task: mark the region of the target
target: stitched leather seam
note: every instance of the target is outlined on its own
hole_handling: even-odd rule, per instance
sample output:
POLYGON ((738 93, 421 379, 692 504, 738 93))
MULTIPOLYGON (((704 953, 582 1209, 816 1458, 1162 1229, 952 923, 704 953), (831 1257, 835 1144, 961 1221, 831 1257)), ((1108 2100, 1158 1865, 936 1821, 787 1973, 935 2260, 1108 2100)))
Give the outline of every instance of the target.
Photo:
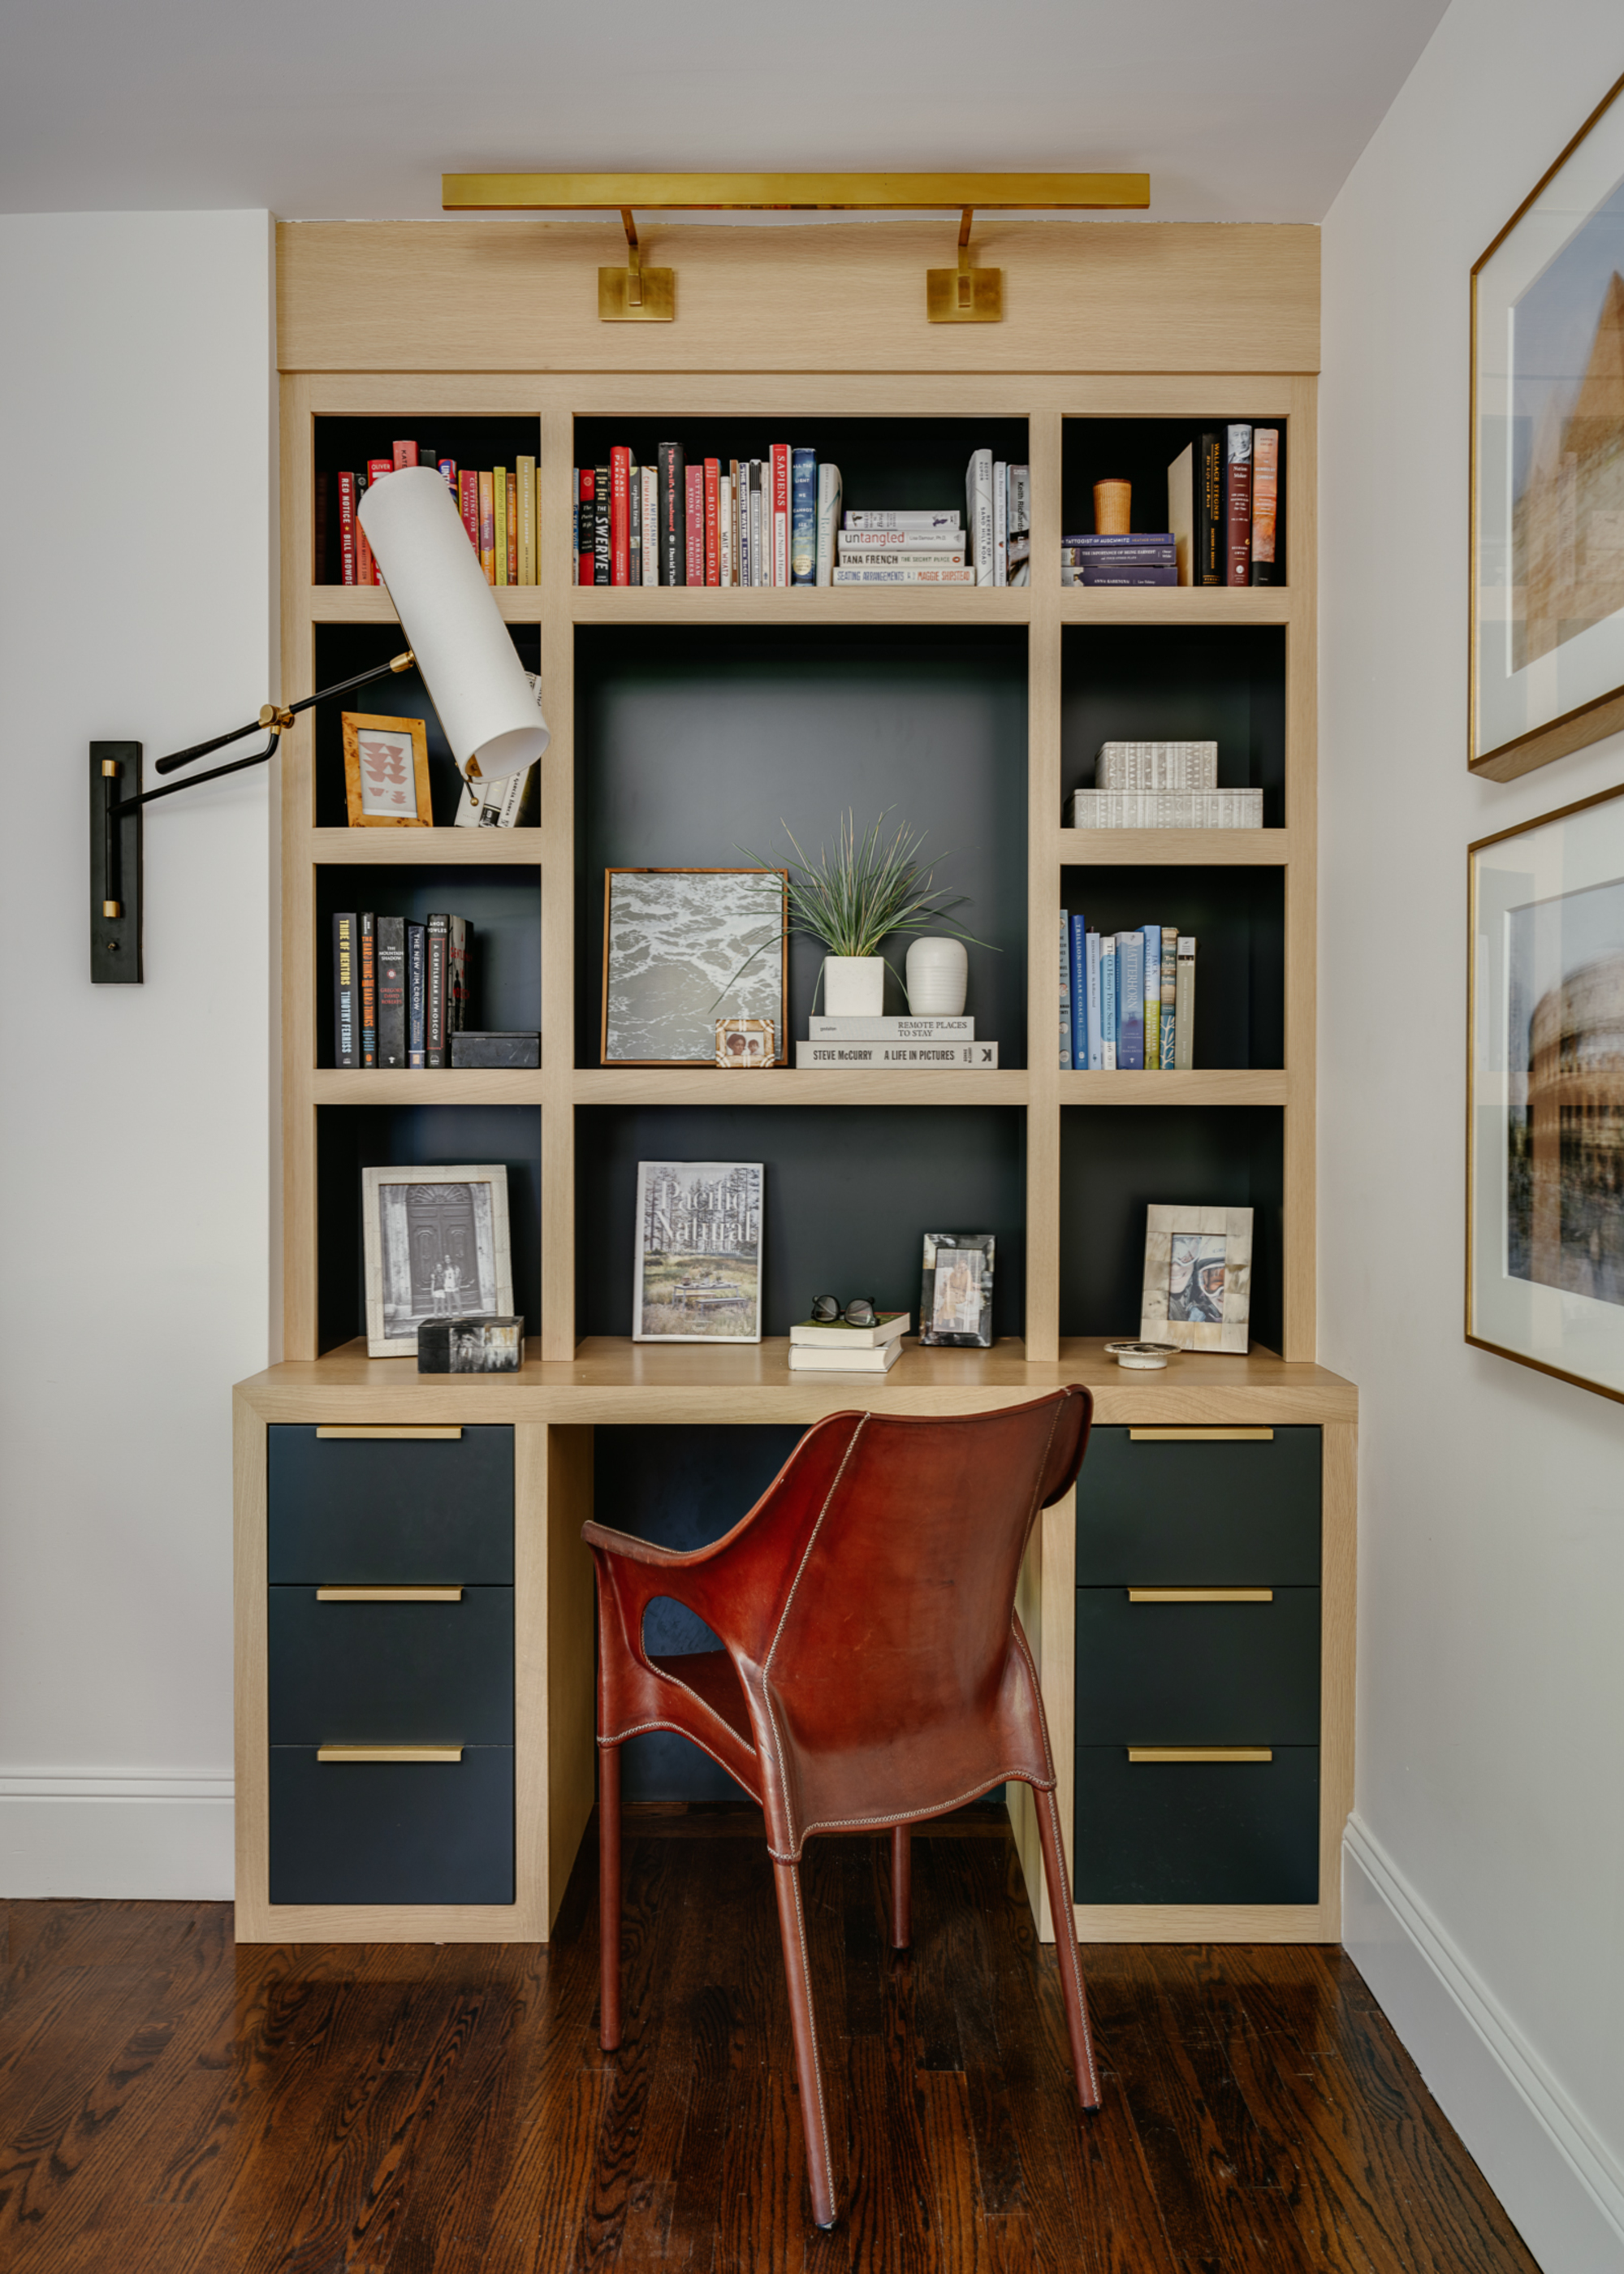
POLYGON ((831 2195, 833 2191, 831 2161, 811 1984, 809 1954, 805 1929, 798 1870, 791 1868, 791 1879, 805 1985, 805 2000, 810 2059, 815 2087, 824 2167, 831 2195))
POLYGON ((695 1735, 691 1729, 672 1720, 661 1719, 633 1725, 619 1731, 613 1736, 599 1736, 597 1740, 598 1747, 606 1749, 617 1746, 630 1736, 664 1729, 682 1736, 713 1759, 751 1799, 756 1798, 733 1766, 702 1738, 695 1735))
POLYGON ((1056 1942, 1064 1945, 1078 1999, 1091 2101, 1096 2105, 1101 2097, 1087 2016, 1086 1996, 1078 1954, 1074 1918, 1070 1914, 1071 1889, 1065 1886, 1064 1850, 1061 1843, 1061 1825, 1052 1788, 1045 1794, 1064 1890, 1068 1899, 1068 1917, 1055 1922, 1056 1942))
MULTIPOLYGON (((990 1774, 987 1779, 948 1800, 937 1803, 916 1815, 899 1816, 893 1811, 841 1819, 821 1819, 806 1826, 800 1836, 803 1845, 806 1839, 823 1832, 875 1825, 884 1826, 926 1822, 981 1796, 999 1781, 1017 1781, 1026 1782, 1048 1795, 1053 1788, 1033 1778, 1027 1769, 1008 1766, 990 1774)), ((769 1853, 775 1862, 796 1862, 800 1850, 793 1856, 782 1856, 770 1847, 769 1853)))
POLYGON ((1011 1615, 1011 1637, 1020 1652, 1033 1682, 1040 1732, 1043 1745, 1046 1767, 1051 1786, 1056 1781, 1047 1726, 1047 1718, 1042 1701, 1041 1684, 1023 1632, 1015 1621, 1012 1609, 1011 1615))
POLYGON ((801 1578, 830 1507, 843 1479, 868 1416, 865 1414, 860 1418, 812 1531, 790 1588, 762 1669, 762 1690, 774 1753, 779 1794, 792 1840, 795 1837, 794 1814, 784 1767, 783 1744, 770 1686, 771 1667, 801 1578))

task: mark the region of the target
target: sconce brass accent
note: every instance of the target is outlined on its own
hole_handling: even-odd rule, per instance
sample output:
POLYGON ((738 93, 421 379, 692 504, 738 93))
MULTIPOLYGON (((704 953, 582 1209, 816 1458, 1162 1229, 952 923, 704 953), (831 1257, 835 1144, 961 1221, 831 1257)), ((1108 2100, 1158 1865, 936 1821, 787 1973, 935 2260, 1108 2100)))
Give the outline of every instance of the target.
POLYGON ((964 207, 958 238, 958 268, 929 268, 926 273, 928 320, 933 322, 988 322, 1003 320, 1003 271, 996 269, 975 269, 972 264, 969 245, 974 207, 964 207))
POLYGON ((628 267, 598 267, 598 320, 605 321, 673 321, 675 315, 675 272, 672 268, 642 267, 642 252, 631 208, 621 207, 620 215, 628 240, 628 267))

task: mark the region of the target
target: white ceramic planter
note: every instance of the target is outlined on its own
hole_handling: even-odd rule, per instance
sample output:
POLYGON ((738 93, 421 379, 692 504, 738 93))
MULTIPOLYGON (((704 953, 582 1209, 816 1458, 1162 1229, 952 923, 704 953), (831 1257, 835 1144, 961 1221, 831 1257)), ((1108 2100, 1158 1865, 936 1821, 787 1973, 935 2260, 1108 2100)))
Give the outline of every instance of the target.
POLYGON ((964 1012, 967 986, 967 951, 963 942, 951 937, 924 937, 913 941, 906 954, 906 989, 910 1014, 915 1017, 939 1016, 958 1017, 964 1012))
POLYGON ((827 956, 823 966, 824 1015, 834 1017, 877 1017, 883 1013, 885 965, 883 957, 846 957, 827 956))

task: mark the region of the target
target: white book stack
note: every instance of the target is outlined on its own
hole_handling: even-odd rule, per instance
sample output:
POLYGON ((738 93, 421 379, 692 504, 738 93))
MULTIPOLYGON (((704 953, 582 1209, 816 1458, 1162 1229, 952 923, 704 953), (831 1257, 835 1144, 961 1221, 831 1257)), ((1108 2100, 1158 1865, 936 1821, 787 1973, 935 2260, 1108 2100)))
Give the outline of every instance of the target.
POLYGON ((788 1365, 791 1371, 844 1374, 884 1374, 900 1358, 902 1339, 911 1327, 911 1314, 880 1313, 874 1327, 851 1327, 841 1321, 825 1324, 807 1320, 791 1326, 788 1365))
POLYGON ((848 513, 837 538, 837 562, 831 580, 837 584, 974 584, 975 571, 966 564, 966 534, 956 514, 945 515, 933 511, 898 509, 888 515, 880 512, 848 513))
POLYGON ((1071 825, 1081 829, 1123 828, 1258 828, 1263 826, 1262 791, 1252 788, 1219 788, 1216 741, 1184 742, 1108 742, 1101 746, 1096 761, 1096 787, 1074 792, 1071 825))
POLYGON ((972 1016, 910 1017, 876 1016, 864 1017, 815 1016, 808 1020, 808 1038, 796 1043, 796 1068, 835 1071, 918 1069, 996 1070, 998 1044, 976 1039, 972 1016))

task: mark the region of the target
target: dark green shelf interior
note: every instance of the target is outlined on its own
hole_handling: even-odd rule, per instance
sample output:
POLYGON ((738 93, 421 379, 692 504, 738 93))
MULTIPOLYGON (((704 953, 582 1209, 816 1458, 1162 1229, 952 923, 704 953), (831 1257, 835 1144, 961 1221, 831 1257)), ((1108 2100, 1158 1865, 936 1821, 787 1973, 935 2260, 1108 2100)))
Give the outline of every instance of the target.
POLYGON ((1096 757, 1104 741, 1217 740, 1219 786, 1262 788, 1264 826, 1284 825, 1286 634, 1281 626, 1068 626, 1064 628, 1062 656, 1062 819, 1070 827, 1073 790, 1095 786, 1096 757))
POLYGON ((316 870, 317 1044, 319 1066, 334 1066, 333 916, 365 909, 422 923, 435 911, 462 915, 469 922, 470 1028, 479 1030, 538 1032, 540 1025, 540 884, 538 869, 324 864, 316 870))
MULTIPOLYGON (((1169 530, 1168 471, 1183 450, 1206 432, 1224 430, 1225 419, 1214 418, 1067 418, 1063 428, 1063 537, 1094 532, 1094 484, 1103 479, 1126 479, 1132 485, 1132 526, 1137 532, 1159 533, 1169 530)), ((1248 415, 1252 424, 1279 426, 1282 436, 1277 531, 1277 581, 1285 582, 1288 563, 1289 439, 1287 417, 1259 403, 1248 415)))
POLYGON ((1143 923, 1177 924, 1180 932, 1197 938, 1194 1055, 1195 1068, 1280 1068, 1284 1063, 1284 871, 1282 868, 1109 867, 1062 870, 1063 906, 1103 934, 1139 929, 1143 923))
POLYGON ((512 470, 520 456, 539 458, 540 423, 535 417, 321 417, 314 420, 314 512, 312 523, 313 580, 324 584, 342 583, 336 476, 341 471, 364 474, 370 460, 391 460, 396 437, 417 442, 421 464, 451 457, 461 468, 488 471, 499 464, 512 470))

